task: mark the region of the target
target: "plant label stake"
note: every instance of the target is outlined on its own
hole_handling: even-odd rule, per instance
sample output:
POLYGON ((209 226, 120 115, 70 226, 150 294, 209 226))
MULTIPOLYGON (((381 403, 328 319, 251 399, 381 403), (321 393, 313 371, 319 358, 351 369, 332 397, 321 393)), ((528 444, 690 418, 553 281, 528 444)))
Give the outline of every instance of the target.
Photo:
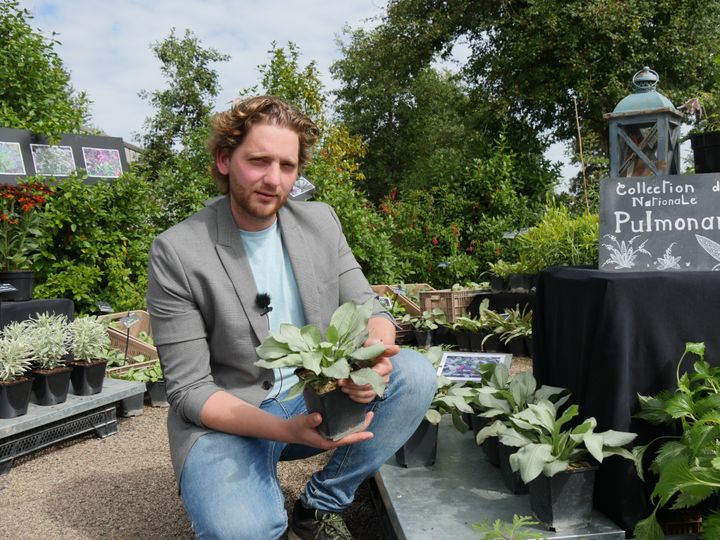
POLYGON ((128 312, 128 315, 120 319, 119 322, 125 326, 126 328, 125 358, 126 363, 127 362, 127 358, 129 342, 130 332, 130 328, 141 321, 140 317, 137 313, 133 312, 128 312))

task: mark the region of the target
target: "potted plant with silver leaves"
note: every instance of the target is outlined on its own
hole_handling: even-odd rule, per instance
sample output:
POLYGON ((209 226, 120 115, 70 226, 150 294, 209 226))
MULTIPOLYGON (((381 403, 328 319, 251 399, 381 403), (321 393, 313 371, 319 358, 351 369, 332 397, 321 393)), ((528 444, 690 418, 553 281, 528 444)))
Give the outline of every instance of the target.
POLYGON ((386 347, 381 343, 364 346, 368 337, 367 324, 372 312, 374 298, 365 303, 359 306, 350 301, 342 305, 333 313, 324 338, 315 326, 307 325, 301 328, 290 324, 281 324, 279 332, 272 332, 256 350, 260 359, 254 365, 269 369, 285 367, 295 367, 299 380, 289 391, 288 400, 302 392, 309 413, 318 412, 322 415, 322 422, 317 429, 327 439, 338 440, 363 428, 368 406, 351 399, 338 385, 338 380, 350 378, 357 385, 370 384, 377 395, 383 396, 386 384, 380 375, 371 369, 372 361, 384 352, 386 347))
POLYGON ((69 325, 66 315, 54 315, 46 312, 18 323, 18 331, 26 331, 31 343, 33 360, 33 385, 32 400, 39 405, 48 406, 66 402, 70 384, 71 369, 65 365, 69 351, 70 342, 69 325))
POLYGON ((32 351, 27 334, 22 333, 16 334, 6 326, 3 330, 0 339, 0 418, 8 419, 27 414, 32 384, 32 379, 26 375, 31 366, 32 351))
MULTIPOLYGON (((411 468, 432 465, 436 462, 438 430, 443 415, 448 414, 452 416, 453 425, 462 433, 468 432, 469 427, 463 419, 463 414, 471 414, 472 410, 468 403, 473 396, 473 389, 461 383, 454 383, 442 375, 438 375, 436 393, 424 418, 414 433, 395 454, 396 460, 400 466, 411 468)), ((425 356, 435 368, 439 367, 443 352, 442 347, 434 346, 427 350, 425 356)))
POLYGON ((529 487, 531 508, 538 519, 556 531, 573 530, 587 526, 591 519, 595 471, 605 458, 616 455, 635 461, 633 453, 623 447, 635 440, 636 434, 610 430, 595 433, 597 422, 593 417, 588 418, 574 428, 565 428, 566 424, 579 414, 578 405, 570 405, 559 417, 556 405, 547 400, 540 400, 508 418, 512 426, 500 435, 501 444, 520 447, 510 458, 510 464, 513 470, 519 472, 522 479, 529 487))
POLYGON ((104 379, 107 361, 107 352, 110 346, 110 340, 107 330, 107 323, 94 316, 88 316, 75 319, 70 326, 72 361, 68 363, 72 368, 71 380, 74 393, 78 395, 92 395, 101 392, 104 379))

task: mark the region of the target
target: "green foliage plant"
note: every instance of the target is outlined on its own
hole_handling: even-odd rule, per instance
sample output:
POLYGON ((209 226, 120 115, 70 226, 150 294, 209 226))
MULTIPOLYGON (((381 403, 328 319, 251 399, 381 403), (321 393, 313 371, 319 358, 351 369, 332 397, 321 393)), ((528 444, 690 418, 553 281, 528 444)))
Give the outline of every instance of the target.
POLYGON ((599 218, 597 214, 586 213, 576 216, 572 215, 566 206, 550 202, 540 220, 535 226, 517 236, 518 251, 521 264, 530 273, 535 273, 552 266, 568 266, 587 265, 598 266, 599 227, 599 218))
POLYGON ((441 326, 448 326, 449 324, 444 311, 440 308, 433 308, 430 310, 424 310, 420 316, 415 316, 408 314, 404 315, 401 320, 402 323, 410 323, 416 331, 427 332, 435 330, 441 326))
POLYGON ((498 336, 503 343, 507 344, 514 339, 528 337, 532 335, 532 312, 529 308, 528 303, 521 308, 517 304, 514 308, 506 309, 502 318, 504 320, 501 326, 502 330, 498 336))
MULTIPOLYGON (((677 387, 674 391, 664 390, 653 396, 639 396, 641 410, 635 416, 651 423, 680 426, 680 435, 662 443, 649 468, 659 476, 651 497, 655 505, 651 515, 637 523, 634 533, 636 538, 643 540, 665 538, 656 517, 657 510, 668 505, 673 509, 690 508, 720 492, 720 367, 713 367, 704 358, 705 344, 688 342, 676 368, 677 387), (682 364, 688 354, 696 355, 699 359, 693 363, 692 371, 681 374, 682 364)), ((715 507, 703 516, 703 538, 720 538, 720 511, 715 507)), ((649 447, 656 441, 633 449, 637 456, 638 474, 643 478, 642 459, 649 447)))
MULTIPOLYGON (((455 428, 462 433, 467 432, 469 428, 462 418, 462 413, 472 413, 472 409, 469 404, 474 394, 473 388, 467 386, 463 383, 454 383, 442 375, 438 375, 436 392, 429 408, 425 415, 425 420, 434 425, 439 424, 444 414, 450 414, 455 428)), ((442 346, 433 346, 423 353, 435 369, 439 368, 443 353, 442 346)))
POLYGON ((149 383, 156 383, 164 380, 164 375, 159 361, 157 361, 151 365, 153 366, 135 369, 131 369, 121 378, 128 380, 149 383))
POLYGON ((37 369, 51 370, 64 365, 66 356, 69 352, 70 340, 69 324, 66 315, 55 315, 45 312, 23 321, 32 347, 33 364, 37 369))
POLYGON ((25 330, 25 326, 18 322, 13 322, 6 325, 2 330, 0 337, 0 382, 10 382, 21 378, 31 368, 32 358, 32 345, 28 336, 25 330))
POLYGON ((541 474, 550 477, 562 471, 590 466, 590 457, 601 463, 605 457, 616 455, 635 461, 633 453, 622 447, 632 442, 637 434, 610 430, 595 433, 596 421, 592 416, 572 429, 564 429, 565 425, 579 414, 578 405, 572 404, 558 417, 557 405, 543 398, 535 403, 529 403, 527 408, 510 416, 509 421, 512 426, 500 436, 500 442, 506 445, 520 448, 510 456, 510 465, 514 471, 519 471, 522 479, 526 484, 541 474))
POLYGON ((34 181, 27 181, 16 185, 12 184, 0 184, 0 259, 3 271, 20 270, 32 270, 34 262, 39 255, 40 245, 38 238, 42 221, 42 210, 51 192, 44 184, 34 181))
POLYGON ((473 530, 481 534, 482 540, 520 540, 543 539, 547 538, 538 532, 526 529, 526 527, 530 527, 541 524, 529 516, 520 516, 514 514, 512 523, 508 523, 499 519, 495 520, 492 524, 488 521, 473 524, 473 530))
POLYGON ((370 362, 381 354, 386 347, 381 343, 364 346, 368 337, 367 324, 372 313, 374 298, 365 303, 359 306, 350 301, 342 305, 333 313, 324 339, 318 329, 312 325, 307 325, 301 328, 288 324, 282 324, 278 332, 272 332, 256 350, 259 358, 255 365, 269 369, 285 367, 297 367, 299 381, 289 390, 288 399, 300 394, 307 383, 320 395, 336 388, 338 380, 349 378, 355 383, 361 385, 370 384, 377 395, 383 395, 386 383, 382 377, 370 368, 370 362))
POLYGON ((70 348, 76 362, 90 363, 97 360, 106 359, 107 355, 107 351, 110 346, 110 340, 107 330, 107 323, 104 321, 94 316, 77 317, 70 325, 70 329, 71 343, 70 348))
POLYGON ((545 400, 552 403, 554 407, 561 407, 569 398, 571 393, 566 389, 545 385, 538 387, 534 376, 528 372, 517 373, 511 380, 508 367, 504 364, 489 363, 479 366, 482 378, 481 385, 476 389, 473 402, 480 411, 480 416, 490 419, 491 423, 480 430, 475 438, 478 445, 482 444, 487 437, 498 437, 510 428, 510 416, 528 408, 530 404, 545 400))
POLYGON ((147 268, 149 247, 158 230, 153 224, 154 208, 151 187, 146 180, 135 174, 125 174, 111 182, 101 182, 91 185, 85 183, 82 176, 75 174, 51 184, 54 194, 45 206, 39 228, 39 254, 34 263, 37 298, 69 298, 74 301, 76 313, 95 313, 97 300, 105 300, 119 310, 135 309, 143 305, 147 282, 147 268))
POLYGON ((519 261, 515 262, 510 262, 501 259, 489 263, 489 272, 493 275, 501 278, 506 279, 513 273, 522 273, 524 268, 522 264, 519 261))
POLYGON ((32 15, 15 0, 4 0, 0 5, 0 126, 25 129, 47 136, 55 143, 64 133, 79 133, 88 119, 90 102, 84 92, 76 93, 73 89, 69 74, 55 49, 60 44, 53 33, 48 39, 30 26, 32 15))
POLYGON ((452 324, 452 329, 457 332, 472 333, 479 333, 483 328, 482 323, 480 319, 476 317, 470 317, 463 315, 464 316, 457 317, 452 324))

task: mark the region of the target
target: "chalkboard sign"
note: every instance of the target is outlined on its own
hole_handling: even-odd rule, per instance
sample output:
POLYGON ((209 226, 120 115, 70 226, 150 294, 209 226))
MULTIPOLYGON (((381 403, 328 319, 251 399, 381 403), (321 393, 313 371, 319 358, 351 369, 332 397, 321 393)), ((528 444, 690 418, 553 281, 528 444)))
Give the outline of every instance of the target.
POLYGON ((617 178, 608 178, 601 180, 600 195, 600 228, 599 269, 623 272, 631 271, 682 270, 720 270, 720 173, 704 174, 617 178))

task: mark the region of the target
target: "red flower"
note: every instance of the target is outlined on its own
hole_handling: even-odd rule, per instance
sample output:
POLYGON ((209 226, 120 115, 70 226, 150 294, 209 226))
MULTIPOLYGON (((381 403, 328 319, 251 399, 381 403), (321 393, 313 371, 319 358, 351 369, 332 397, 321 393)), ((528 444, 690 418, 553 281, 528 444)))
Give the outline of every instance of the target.
POLYGON ((473 251, 474 245, 473 247, 474 241, 470 241, 469 247, 469 251, 472 252, 473 252, 473 251))
POLYGON ((439 242, 437 238, 433 238, 432 240, 432 244, 434 245, 438 245, 439 242))
POLYGON ((456 224, 453 223, 451 226, 453 233, 454 236, 457 237, 459 236, 459 230, 456 224))

